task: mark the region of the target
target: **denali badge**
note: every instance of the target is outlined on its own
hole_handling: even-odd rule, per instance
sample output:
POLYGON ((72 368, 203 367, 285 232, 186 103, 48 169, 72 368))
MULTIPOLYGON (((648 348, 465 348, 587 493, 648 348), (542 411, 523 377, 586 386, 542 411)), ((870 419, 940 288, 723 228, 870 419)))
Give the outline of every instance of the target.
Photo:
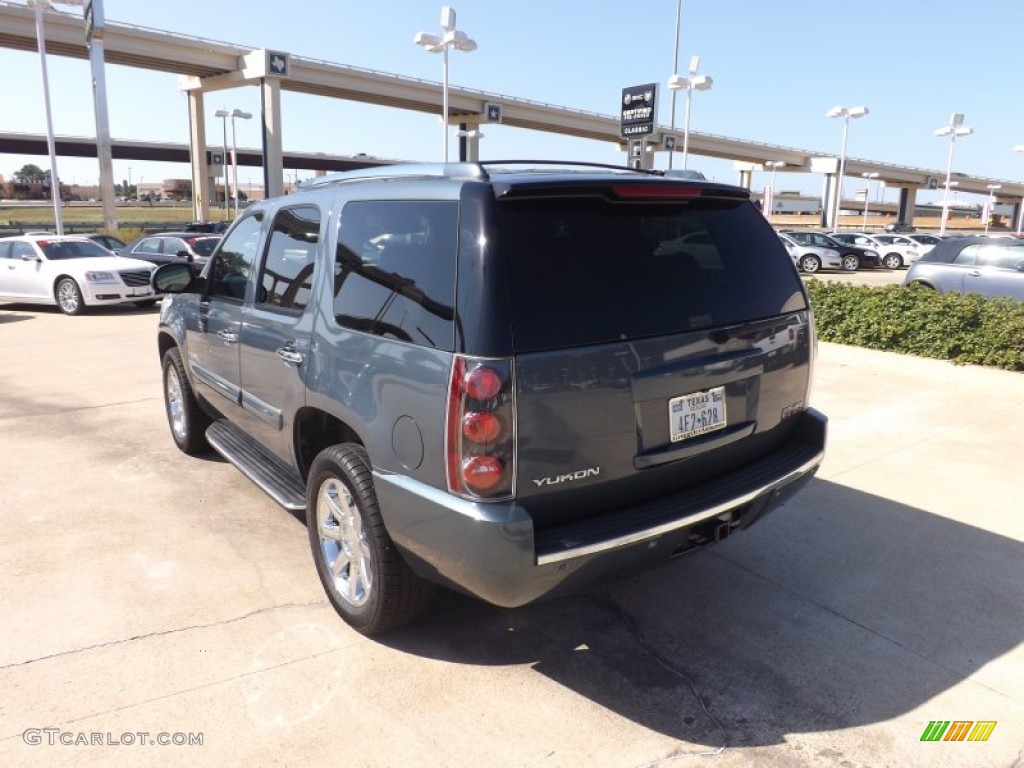
POLYGON ((593 467, 574 472, 532 480, 537 487, 542 487, 546 485, 554 485, 566 482, 599 476, 600 472, 600 467, 593 467))

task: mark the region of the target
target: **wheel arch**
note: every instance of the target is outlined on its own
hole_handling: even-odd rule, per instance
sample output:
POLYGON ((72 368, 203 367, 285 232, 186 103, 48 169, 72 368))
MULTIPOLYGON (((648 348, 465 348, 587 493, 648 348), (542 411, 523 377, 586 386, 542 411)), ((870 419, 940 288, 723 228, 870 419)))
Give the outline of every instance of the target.
POLYGON ((313 407, 303 407, 296 412, 293 422, 293 433, 294 455, 297 469, 303 479, 307 478, 311 465, 318 454, 329 446, 341 443, 355 443, 365 448, 365 442, 349 424, 332 414, 313 407))

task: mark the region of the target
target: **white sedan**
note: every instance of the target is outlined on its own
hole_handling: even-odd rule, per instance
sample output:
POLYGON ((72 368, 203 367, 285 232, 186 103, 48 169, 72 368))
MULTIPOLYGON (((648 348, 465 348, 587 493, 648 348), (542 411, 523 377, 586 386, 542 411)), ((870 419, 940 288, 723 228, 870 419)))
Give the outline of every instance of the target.
POLYGON ((779 237, 796 266, 803 272, 812 273, 818 272, 822 268, 842 269, 843 265, 840 251, 817 246, 808 246, 798 243, 787 235, 779 233, 779 237))
POLYGON ((875 250, 881 255, 883 265, 890 269, 897 269, 908 266, 918 260, 923 252, 912 242, 903 237, 889 234, 870 234, 859 232, 833 232, 832 237, 842 242, 875 250))
POLYGON ((152 304, 159 296, 154 293, 150 283, 154 265, 140 260, 116 256, 101 246, 83 237, 51 235, 47 234, 0 238, 0 301, 57 305, 65 314, 78 315, 87 307, 132 302, 142 306, 152 304))

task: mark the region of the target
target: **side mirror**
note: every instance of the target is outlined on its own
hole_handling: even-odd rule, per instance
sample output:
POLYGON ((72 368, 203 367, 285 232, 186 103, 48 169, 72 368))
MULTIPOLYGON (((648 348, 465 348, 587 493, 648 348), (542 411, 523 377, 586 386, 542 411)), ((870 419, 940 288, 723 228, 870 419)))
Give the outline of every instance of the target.
POLYGON ((188 251, 183 249, 177 252, 177 257, 185 259, 190 262, 194 261, 193 255, 188 251))
POLYGON ((41 261, 40 257, 35 254, 24 254, 21 258, 22 262, 23 261, 29 262, 27 261, 37 262, 41 261))
POLYGON ((152 273, 151 284, 155 293, 196 293, 200 288, 194 284, 195 278, 190 264, 179 262, 172 262, 159 267, 152 273))

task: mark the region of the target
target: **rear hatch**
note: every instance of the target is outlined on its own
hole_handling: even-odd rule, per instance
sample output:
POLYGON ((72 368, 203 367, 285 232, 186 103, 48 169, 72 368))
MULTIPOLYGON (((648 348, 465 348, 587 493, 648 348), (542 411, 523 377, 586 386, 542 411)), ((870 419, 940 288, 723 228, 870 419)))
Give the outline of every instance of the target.
POLYGON ((806 404, 810 365, 810 337, 806 297, 792 261, 745 191, 726 186, 654 180, 514 187, 495 204, 499 245, 510 275, 517 414, 517 495, 539 526, 560 524, 650 500, 722 477, 778 448, 787 439, 791 416, 806 404))

